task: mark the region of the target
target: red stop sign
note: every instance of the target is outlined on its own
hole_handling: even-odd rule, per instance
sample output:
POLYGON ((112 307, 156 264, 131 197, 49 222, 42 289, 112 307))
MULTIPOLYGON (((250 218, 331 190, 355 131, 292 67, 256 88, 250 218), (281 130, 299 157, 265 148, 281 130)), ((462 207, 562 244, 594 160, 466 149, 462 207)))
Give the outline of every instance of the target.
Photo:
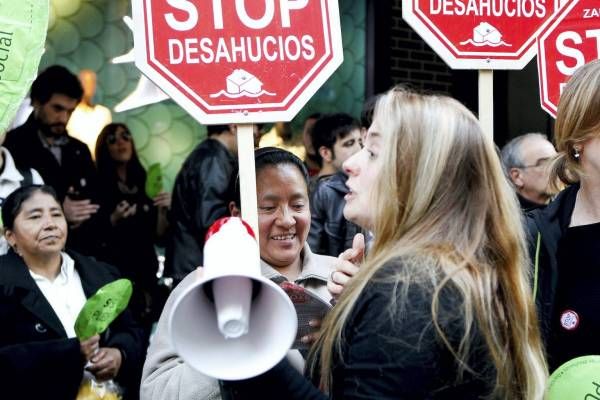
POLYGON ((188 112, 202 123, 247 123, 291 120, 302 107, 344 60, 337 0, 133 0, 136 64, 139 69, 188 112))
POLYGON ((572 0, 554 19, 549 26, 540 36, 538 40, 538 69, 541 105, 544 110, 554 117, 556 116, 560 95, 565 84, 578 68, 589 62, 600 58, 600 0, 572 0))
POLYGON ((403 4, 403 17, 411 26, 452 69, 522 69, 535 55, 535 41, 537 36, 548 23, 551 17, 558 9, 562 0, 405 0, 403 4))

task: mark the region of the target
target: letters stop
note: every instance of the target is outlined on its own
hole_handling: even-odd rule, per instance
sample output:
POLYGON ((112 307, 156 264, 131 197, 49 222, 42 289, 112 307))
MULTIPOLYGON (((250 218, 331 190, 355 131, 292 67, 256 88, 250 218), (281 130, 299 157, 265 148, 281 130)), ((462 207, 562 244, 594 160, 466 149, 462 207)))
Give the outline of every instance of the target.
MULTIPOLYGON (((247 0, 235 0, 235 8, 237 16, 242 24, 251 29, 261 29, 266 27, 272 22, 275 15, 275 1, 279 2, 280 17, 282 27, 286 28, 290 28, 290 11, 302 9, 308 4, 308 0, 263 0, 265 5, 265 10, 263 16, 257 19, 249 17, 246 7, 247 0)), ((187 31, 196 27, 201 16, 203 17, 208 14, 198 9, 198 5, 201 1, 194 2, 190 0, 166 0, 167 4, 176 9, 188 15, 183 19, 178 19, 174 13, 165 13, 165 19, 168 25, 173 29, 179 31, 187 31)), ((212 22, 214 29, 224 29, 222 5, 222 0, 212 0, 212 22)), ((256 3, 261 0, 248 0, 248 2, 256 3)))

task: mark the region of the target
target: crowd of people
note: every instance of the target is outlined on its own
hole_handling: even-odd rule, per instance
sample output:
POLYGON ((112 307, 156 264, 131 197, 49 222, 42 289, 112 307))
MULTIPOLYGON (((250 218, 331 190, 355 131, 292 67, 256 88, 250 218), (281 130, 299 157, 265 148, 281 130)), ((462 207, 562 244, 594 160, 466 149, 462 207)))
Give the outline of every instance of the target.
POLYGON ((309 351, 291 350, 273 369, 248 380, 223 382, 194 370, 177 353, 168 330, 176 299, 202 275, 204 239, 211 224, 223 216, 241 216, 236 125, 208 125, 207 136, 185 160, 172 188, 150 195, 146 189, 148 175, 137 154, 134 135, 124 123, 110 122, 99 132, 94 149, 69 134, 66 124, 85 94, 79 78, 61 65, 45 69, 32 84, 30 98, 33 111, 24 124, 0 136, 0 203, 4 233, 0 244, 0 374, 18 398, 75 399, 85 372, 99 381, 114 380, 122 389, 124 399, 407 399, 544 399, 549 373, 576 357, 600 353, 595 340, 600 324, 595 308, 600 291, 595 284, 596 271, 595 236, 600 230, 600 60, 579 69, 562 92, 552 143, 544 134, 533 132, 512 139, 499 151, 470 110, 446 95, 420 93, 400 85, 367 101, 359 120, 345 113, 313 114, 306 119, 302 135, 302 158, 285 149, 285 124, 274 124, 267 147, 259 147, 262 125, 255 132, 255 156, 261 274, 276 283, 292 282, 333 307, 322 320, 310 322, 312 333, 302 338, 309 351), (134 284, 130 304, 105 332, 82 340, 74 332, 74 322, 87 299, 103 285, 124 276, 134 284), (173 279, 172 292, 159 285, 157 246, 165 248, 165 275, 173 279))

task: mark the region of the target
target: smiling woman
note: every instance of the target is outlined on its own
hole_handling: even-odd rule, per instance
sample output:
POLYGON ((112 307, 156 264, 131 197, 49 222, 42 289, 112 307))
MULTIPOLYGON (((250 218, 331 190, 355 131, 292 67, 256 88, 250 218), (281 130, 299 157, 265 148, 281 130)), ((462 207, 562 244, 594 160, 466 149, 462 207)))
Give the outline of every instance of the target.
MULTIPOLYGON (((262 275, 277 283, 292 282, 328 302, 332 297, 327 290, 327 280, 337 259, 332 257, 313 254, 306 242, 311 219, 308 195, 308 173, 302 161, 290 152, 272 147, 267 147, 256 150, 255 155, 257 190, 259 240, 262 275)), ((176 397, 183 400, 200 398, 205 399, 221 399, 217 381, 194 370, 180 358, 175 351, 168 332, 168 322, 176 299, 195 282, 198 272, 194 270, 174 290, 167 301, 148 351, 142 378, 141 399, 154 400, 176 397)), ((239 180, 235 186, 231 185, 231 195, 230 212, 236 217, 239 213, 239 180)), ((297 350, 291 350, 287 358, 297 366, 304 363, 297 350)), ((236 244, 231 242, 231 246, 234 251, 236 244)))
POLYGON ((0 259, 0 374, 4 382, 11 382, 6 388, 10 398, 39 398, 49 396, 62 399, 75 398, 85 367, 99 380, 115 379, 127 389, 135 392, 139 373, 143 343, 140 330, 134 323, 128 311, 124 312, 101 337, 97 335, 82 341, 75 336, 74 323, 87 298, 104 285, 119 278, 113 268, 73 252, 63 252, 67 237, 67 224, 55 192, 50 186, 23 186, 8 196, 2 207, 5 236, 11 247, 10 251, 0 259))
POLYGON ((278 163, 273 157, 287 155, 283 152, 273 150, 257 152, 257 178, 258 212, 260 247, 261 258, 280 273, 290 280, 295 280, 302 272, 301 252, 305 244, 310 224, 310 212, 305 171, 289 160, 278 163))

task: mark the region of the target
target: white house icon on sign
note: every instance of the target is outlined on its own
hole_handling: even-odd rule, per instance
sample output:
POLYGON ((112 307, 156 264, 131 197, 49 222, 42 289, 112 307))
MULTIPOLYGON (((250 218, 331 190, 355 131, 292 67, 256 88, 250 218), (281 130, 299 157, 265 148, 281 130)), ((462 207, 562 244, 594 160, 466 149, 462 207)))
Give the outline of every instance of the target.
POLYGON ((473 34, 473 38, 474 42, 481 43, 487 42, 496 44, 501 42, 502 36, 500 32, 490 24, 485 22, 483 22, 474 28, 473 34))
POLYGON ((470 44, 478 47, 485 46, 497 47, 500 46, 511 46, 510 44, 506 43, 502 40, 502 33, 496 28, 490 24, 486 22, 482 22, 473 29, 472 38, 467 40, 460 43, 462 45, 470 44))
POLYGON ((262 89, 262 83, 259 79, 242 69, 237 69, 226 78, 227 88, 227 92, 232 94, 237 93, 245 92, 253 94, 259 93, 262 89))
POLYGON ((250 97, 258 97, 264 95, 274 96, 275 94, 266 91, 262 89, 263 84, 257 77, 242 69, 236 69, 225 79, 226 89, 210 95, 211 98, 216 98, 221 96, 225 96, 231 98, 238 98, 243 96, 250 97))

